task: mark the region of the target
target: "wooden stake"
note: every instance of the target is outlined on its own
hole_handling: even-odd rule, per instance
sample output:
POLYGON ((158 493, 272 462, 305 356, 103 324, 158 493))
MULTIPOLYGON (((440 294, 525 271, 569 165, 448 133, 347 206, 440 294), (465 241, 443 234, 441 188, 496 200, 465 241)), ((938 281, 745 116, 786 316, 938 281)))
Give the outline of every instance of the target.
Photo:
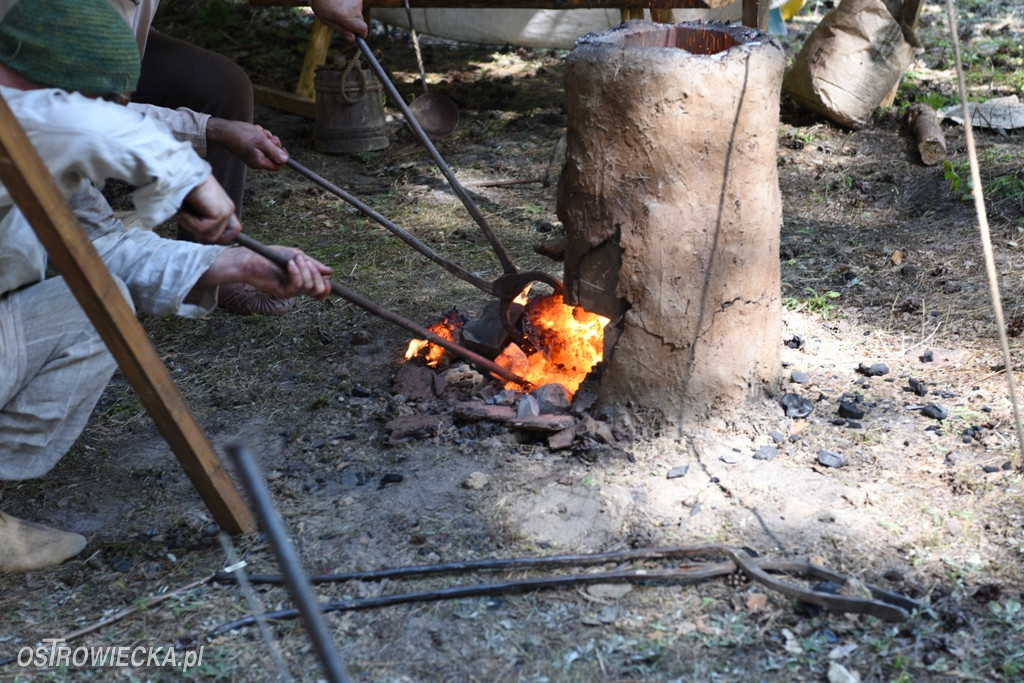
POLYGON ((231 533, 249 533, 255 529, 255 521, 190 410, 128 303, 71 210, 38 154, 5 101, 0 96, 0 180, 31 224, 50 257, 124 372, 221 528, 231 533))

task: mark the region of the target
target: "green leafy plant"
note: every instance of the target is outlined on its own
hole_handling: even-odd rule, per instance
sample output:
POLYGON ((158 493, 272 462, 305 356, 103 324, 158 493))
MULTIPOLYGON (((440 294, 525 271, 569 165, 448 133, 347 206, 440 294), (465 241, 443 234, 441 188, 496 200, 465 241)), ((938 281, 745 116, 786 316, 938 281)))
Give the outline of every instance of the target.
POLYGON ((972 187, 968 163, 964 161, 954 163, 948 159, 943 162, 944 178, 950 182, 950 193, 956 195, 962 200, 967 200, 971 197, 972 187))
POLYGON ((838 292, 830 290, 822 293, 820 293, 810 288, 805 289, 807 296, 801 297, 787 297, 783 299, 783 304, 788 308, 795 310, 805 310, 820 314, 826 321, 835 309, 835 305, 831 302, 842 295, 838 292))

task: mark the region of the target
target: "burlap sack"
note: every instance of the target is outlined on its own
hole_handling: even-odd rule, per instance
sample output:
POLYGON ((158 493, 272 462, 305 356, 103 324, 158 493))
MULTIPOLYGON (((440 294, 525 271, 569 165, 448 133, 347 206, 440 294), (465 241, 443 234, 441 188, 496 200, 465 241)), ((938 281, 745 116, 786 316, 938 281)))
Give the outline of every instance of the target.
POLYGON ((858 129, 868 122, 872 113, 896 85, 913 59, 914 49, 904 36, 904 30, 882 0, 843 0, 837 8, 825 16, 808 38, 783 82, 783 88, 797 103, 849 128, 858 129))

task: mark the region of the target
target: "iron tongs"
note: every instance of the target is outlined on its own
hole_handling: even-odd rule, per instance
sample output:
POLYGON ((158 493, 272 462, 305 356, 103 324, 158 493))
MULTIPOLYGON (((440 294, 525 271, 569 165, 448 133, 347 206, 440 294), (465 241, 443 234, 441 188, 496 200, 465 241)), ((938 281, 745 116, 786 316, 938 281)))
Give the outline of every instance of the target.
POLYGON ((357 46, 394 103, 402 113, 409 127, 424 146, 452 189, 484 234, 503 269, 503 274, 489 283, 440 255, 418 239, 354 196, 293 159, 289 159, 287 164, 302 175, 343 200, 396 235, 407 244, 454 275, 483 291, 499 298, 502 323, 510 334, 516 335, 510 316, 510 310, 515 298, 531 283, 542 282, 550 286, 559 295, 563 285, 557 278, 543 271, 531 271, 520 273, 503 245, 467 191, 459 182, 390 80, 364 39, 356 37, 357 46))

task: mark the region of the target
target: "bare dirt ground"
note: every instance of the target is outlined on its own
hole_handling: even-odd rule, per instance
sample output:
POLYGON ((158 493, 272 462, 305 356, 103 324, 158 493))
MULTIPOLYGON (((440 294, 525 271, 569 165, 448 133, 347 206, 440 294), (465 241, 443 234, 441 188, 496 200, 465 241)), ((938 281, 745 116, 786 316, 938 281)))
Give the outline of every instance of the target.
MULTIPOLYGON (((1024 673, 1023 575, 1024 493, 1012 415, 972 204, 950 188, 956 174, 966 177, 963 131, 947 124, 951 168, 921 166, 902 116, 913 101, 954 95, 955 83, 941 6, 928 2, 922 18, 922 52, 892 106, 854 134, 797 110, 784 96, 778 158, 783 199, 784 388, 814 405, 808 418, 787 418, 775 395, 728 421, 669 434, 649 430, 553 451, 543 438, 495 423, 457 420, 452 404, 480 390, 456 372, 440 397, 394 384, 410 334, 343 301, 303 302, 282 318, 145 319, 145 325, 195 413, 218 447, 241 436, 257 458, 306 569, 312 574, 486 559, 723 543, 775 557, 808 557, 837 571, 921 602, 921 609, 903 623, 823 611, 748 582, 717 579, 689 585, 585 585, 331 613, 326 619, 353 681, 821 681, 1019 680, 1024 673), (436 415, 439 429, 399 439, 386 425, 402 415, 436 415), (949 411, 944 420, 929 418, 917 408, 934 402, 949 411), (836 417, 842 400, 865 412, 851 421, 836 417), (848 461, 838 469, 818 462, 824 448, 848 461), (879 363, 889 372, 869 377, 857 368, 879 363), (911 379, 927 388, 925 397, 911 392, 911 379)), ((0 579, 0 660, 207 577, 228 564, 209 513, 120 374, 73 451, 45 478, 0 488, 5 511, 89 536, 86 553, 57 569, 0 579)), ((534 253, 531 245, 558 233, 554 185, 481 186, 485 181, 543 177, 565 124, 560 81, 565 53, 427 43, 426 66, 461 109, 461 127, 438 147, 491 219, 519 266, 559 272, 558 265, 534 253)), ((300 246, 333 266, 341 283, 423 325, 455 306, 472 318, 489 302, 486 296, 436 268, 340 201, 289 171, 253 175, 244 223, 263 242, 300 246)), ((71 644, 204 647, 202 665, 190 672, 158 667, 23 669, 12 662, 0 667, 0 678, 19 680, 269 680, 275 675, 271 648, 254 626, 209 636, 218 625, 251 613, 237 585, 209 581, 78 638, 71 644)), ((395 124, 389 149, 353 155, 325 155, 312 150, 312 121, 260 107, 258 121, 278 134, 296 159, 340 184, 442 252, 490 278, 500 272, 485 243, 418 145, 395 124)), ((163 27, 222 49, 249 69, 255 81, 289 89, 297 76, 307 29, 292 14, 209 4, 206 11, 162 15, 163 27)), ((978 132, 985 184, 1000 187, 988 199, 1007 321, 1012 329, 1024 314, 1024 264, 1018 244, 1024 226, 1023 155, 1019 132, 978 132)), ((971 96, 1021 95, 1021 49, 1024 18, 1014 3, 967 3, 960 20, 973 71, 997 73, 971 96)), ((519 571, 318 584, 319 598, 337 601, 535 576, 519 571)), ((316 656, 298 620, 274 623, 272 641, 298 681, 320 677, 316 656)), ((415 64, 406 35, 393 31, 372 39, 404 93, 416 93, 415 64)), ((278 573, 264 537, 232 540, 251 573, 278 573)), ((821 14, 800 14, 783 40, 792 57, 821 14)), ((260 585, 255 592, 264 611, 290 606, 284 588, 260 585)))

